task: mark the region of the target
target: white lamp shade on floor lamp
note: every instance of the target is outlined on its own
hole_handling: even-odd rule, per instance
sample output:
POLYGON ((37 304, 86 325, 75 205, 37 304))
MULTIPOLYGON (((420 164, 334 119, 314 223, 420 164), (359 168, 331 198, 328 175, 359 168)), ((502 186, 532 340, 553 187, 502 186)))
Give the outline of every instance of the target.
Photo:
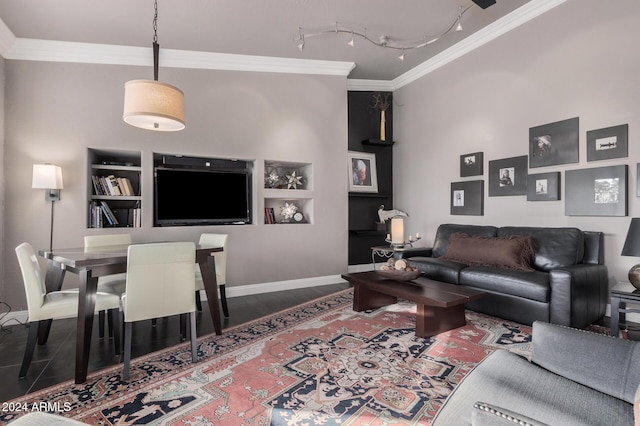
POLYGON ((184 115, 184 95, 181 90, 171 85, 153 80, 132 80, 125 83, 125 90, 123 120, 130 125, 148 130, 163 131, 178 131, 185 128, 184 115))

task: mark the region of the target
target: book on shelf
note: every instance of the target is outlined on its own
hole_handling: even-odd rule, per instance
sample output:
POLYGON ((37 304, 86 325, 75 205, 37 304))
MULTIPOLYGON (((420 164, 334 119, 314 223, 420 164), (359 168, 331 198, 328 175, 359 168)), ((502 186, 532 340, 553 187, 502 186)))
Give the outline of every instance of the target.
POLYGON ((272 224, 276 223, 275 218, 274 209, 269 207, 265 207, 265 224, 272 224))
POLYGON ((115 177, 114 175, 104 176, 100 176, 92 175, 92 179, 95 195, 118 196, 134 196, 136 195, 130 180, 125 177, 115 177))
POLYGON ((101 205, 104 213, 110 225, 118 225, 119 223, 113 212, 105 201, 101 201, 101 205))

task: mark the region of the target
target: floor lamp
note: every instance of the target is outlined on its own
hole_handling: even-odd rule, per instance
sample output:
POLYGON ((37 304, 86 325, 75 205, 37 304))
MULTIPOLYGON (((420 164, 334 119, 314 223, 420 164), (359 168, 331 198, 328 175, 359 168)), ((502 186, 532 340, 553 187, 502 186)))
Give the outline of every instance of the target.
POLYGON ((49 251, 52 251, 54 215, 54 202, 60 200, 60 191, 63 187, 62 172, 61 167, 50 164, 33 164, 33 170, 32 189, 45 189, 45 201, 51 201, 51 219, 50 232, 49 251))

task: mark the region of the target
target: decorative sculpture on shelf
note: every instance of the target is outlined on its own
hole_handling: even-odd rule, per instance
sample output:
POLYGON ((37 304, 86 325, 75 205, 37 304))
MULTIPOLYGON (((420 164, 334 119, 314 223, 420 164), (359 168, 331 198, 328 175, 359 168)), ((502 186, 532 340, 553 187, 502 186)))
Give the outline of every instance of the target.
POLYGON ((298 208, 294 203, 285 202, 285 205, 280 208, 281 210, 281 214, 283 217, 283 222, 288 222, 292 219, 296 212, 297 212, 298 208))
POLYGON ((390 99, 391 93, 387 92, 388 93, 375 92, 373 96, 374 103, 372 107, 375 109, 380 111, 380 140, 385 142, 386 134, 386 112, 390 105, 390 99))
POLYGON ((297 175, 295 170, 291 172, 291 173, 286 175, 287 187, 287 189, 298 189, 298 186, 302 186, 303 184, 302 182, 303 176, 297 175))
POLYGON ((379 209, 378 210, 378 214, 380 221, 380 223, 384 223, 388 220, 394 217, 398 216, 402 216, 406 217, 410 216, 405 212, 397 209, 388 210, 384 210, 384 205, 380 205, 379 209))

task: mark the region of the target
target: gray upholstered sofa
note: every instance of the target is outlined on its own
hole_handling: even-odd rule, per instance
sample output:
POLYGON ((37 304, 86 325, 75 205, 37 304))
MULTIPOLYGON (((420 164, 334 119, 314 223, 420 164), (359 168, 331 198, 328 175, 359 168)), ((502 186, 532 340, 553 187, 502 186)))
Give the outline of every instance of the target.
POLYGON ((528 227, 502 227, 455 224, 443 224, 438 227, 432 248, 409 250, 399 253, 401 257, 406 258, 410 266, 417 267, 424 276, 443 282, 463 285, 487 292, 487 297, 468 303, 467 308, 476 311, 525 324, 531 324, 537 320, 580 328, 599 321, 604 315, 608 298, 607 289, 608 284, 607 269, 604 263, 603 234, 599 232, 589 232, 574 228, 528 227), (508 244, 525 241, 533 244, 533 252, 529 263, 521 267, 522 260, 510 252, 494 245, 484 245, 498 242, 508 244), (456 238, 457 256, 450 256, 452 249, 451 238, 456 238), (465 256, 482 256, 480 263, 477 258, 469 261, 459 258, 465 256), (498 259, 505 264, 497 265, 490 264, 499 253, 498 259))
POLYGON ((505 350, 498 350, 487 357, 457 385, 438 412, 432 426, 487 425, 548 425, 561 426, 612 425, 621 426, 634 424, 634 402, 640 382, 640 343, 542 322, 534 322, 533 329, 531 361, 505 350))

